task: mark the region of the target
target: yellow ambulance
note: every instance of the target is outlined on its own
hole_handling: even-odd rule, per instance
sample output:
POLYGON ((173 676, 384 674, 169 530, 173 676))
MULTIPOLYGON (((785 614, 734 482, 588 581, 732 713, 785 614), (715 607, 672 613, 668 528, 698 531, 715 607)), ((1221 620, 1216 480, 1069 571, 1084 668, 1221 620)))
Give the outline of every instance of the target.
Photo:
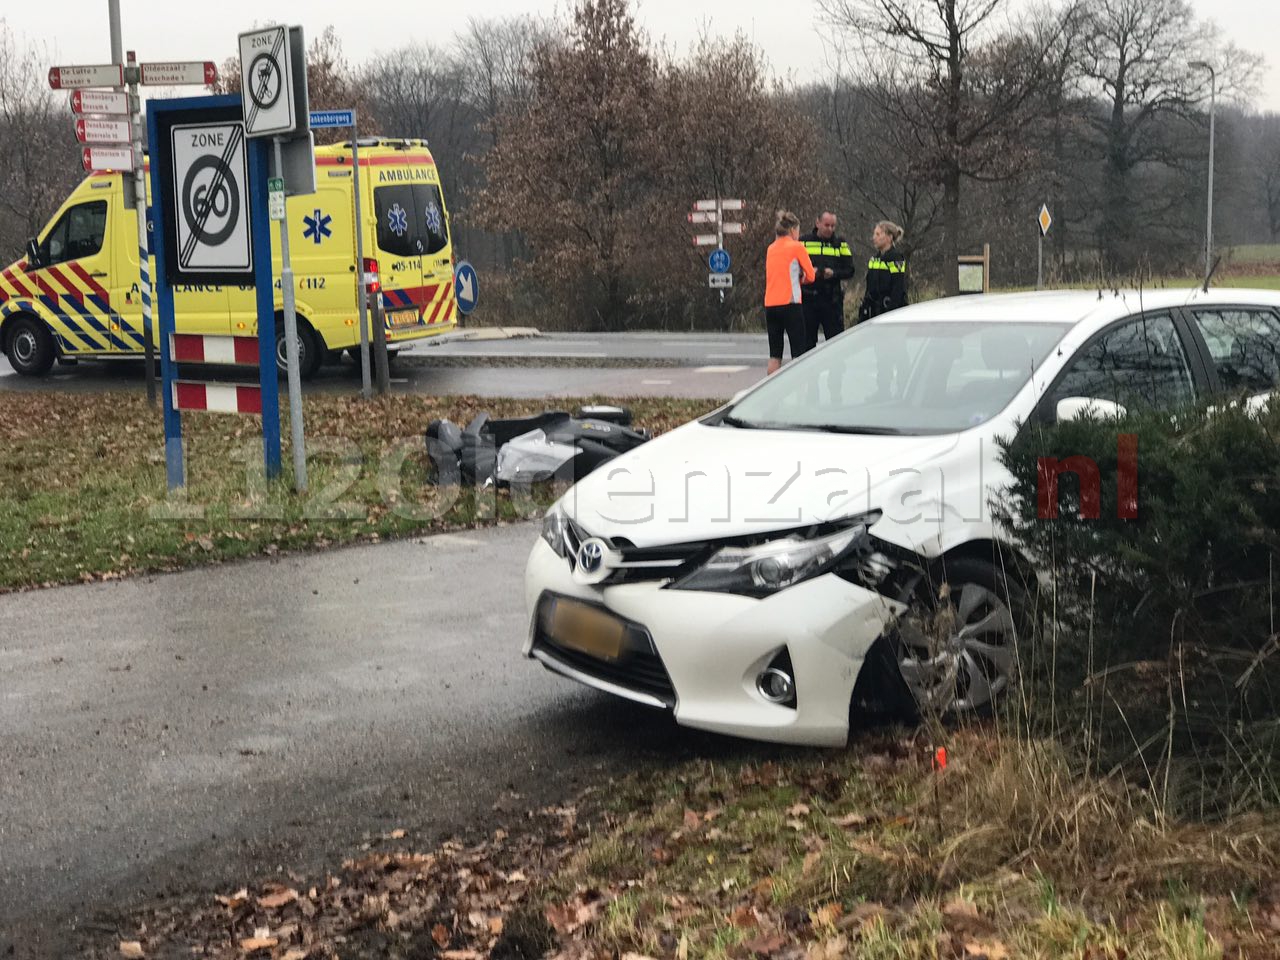
MULTIPOLYGON (((26 257, 0 271, 0 347, 18 373, 43 376, 57 360, 141 356, 144 348, 136 211, 126 204, 120 172, 95 171, 73 191, 40 235, 28 243, 26 257)), ((376 273, 384 295, 383 333, 390 349, 456 328, 456 308, 449 218, 436 165, 425 141, 378 139, 359 142, 364 271, 376 273)), ((315 148, 317 192, 287 200, 292 265, 295 274, 301 373, 308 378, 341 350, 358 350, 361 264, 357 263, 352 151, 349 143, 315 148)), ((178 332, 226 335, 257 335, 256 294, 251 286, 176 286, 175 323, 178 332)), ((278 362, 284 364, 279 223, 273 224, 278 362)), ((153 334, 158 342, 158 317, 153 316, 153 334)))

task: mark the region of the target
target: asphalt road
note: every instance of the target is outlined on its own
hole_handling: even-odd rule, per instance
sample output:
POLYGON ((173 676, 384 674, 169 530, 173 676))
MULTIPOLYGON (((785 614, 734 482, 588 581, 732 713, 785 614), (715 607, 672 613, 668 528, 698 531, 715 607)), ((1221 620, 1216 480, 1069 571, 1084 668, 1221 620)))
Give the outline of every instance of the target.
POLYGON ((537 529, 523 525, 216 567, 193 572, 0 596, 0 956, 63 956, 73 933, 95 928, 108 940, 119 912, 153 897, 232 888, 278 868, 312 871, 335 865, 368 835, 403 827, 422 843, 519 821, 522 810, 567 798, 581 785, 645 766, 663 766, 695 756, 764 756, 774 749, 678 729, 667 715, 614 699, 555 677, 517 654, 527 627, 520 586, 524 561, 537 529))
MULTIPOLYGON (((764 374, 767 345, 764 335, 639 333, 633 334, 559 334, 504 340, 425 341, 392 370, 392 392, 516 397, 607 396, 669 396, 722 399, 754 383, 764 374)), ((37 380, 18 376, 0 355, 0 390, 60 390, 91 393, 144 388, 144 367, 140 360, 84 361, 74 366, 56 365, 48 377, 37 380)), ((340 366, 326 366, 306 388, 309 393, 356 393, 361 387, 356 365, 346 359, 340 366)), ((254 379, 253 371, 204 368, 188 374, 209 379, 254 379)))

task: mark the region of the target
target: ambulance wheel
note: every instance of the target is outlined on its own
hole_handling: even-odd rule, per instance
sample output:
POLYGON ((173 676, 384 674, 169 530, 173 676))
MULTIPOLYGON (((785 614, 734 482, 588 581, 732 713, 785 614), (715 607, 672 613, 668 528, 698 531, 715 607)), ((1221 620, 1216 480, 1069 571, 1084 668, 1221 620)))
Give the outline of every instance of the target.
MULTIPOLYGON (((312 328, 303 318, 299 317, 297 321, 297 332, 299 367, 300 377, 305 380, 313 378, 318 371, 324 358, 324 347, 312 328)), ((276 335, 276 351, 278 370, 282 373, 287 373, 287 355, 283 321, 278 319, 276 335)))
POLYGON ((56 347, 52 336, 45 324, 35 317, 24 315, 14 318, 6 339, 6 347, 10 364, 18 373, 30 376, 40 376, 46 374, 52 367, 57 355, 56 347))

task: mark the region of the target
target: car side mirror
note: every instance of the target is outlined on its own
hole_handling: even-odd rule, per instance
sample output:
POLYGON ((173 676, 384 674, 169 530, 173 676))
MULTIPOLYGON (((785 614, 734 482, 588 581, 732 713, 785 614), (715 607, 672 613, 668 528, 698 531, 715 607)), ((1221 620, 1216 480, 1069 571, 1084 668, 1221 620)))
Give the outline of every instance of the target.
POLYGON ((1126 415, 1127 411, 1123 405, 1105 399, 1085 397, 1068 397, 1059 400, 1056 406, 1056 417, 1059 422, 1074 420, 1089 414, 1105 419, 1120 418, 1126 415))
POLYGON ((35 238, 27 239, 26 248, 26 257, 29 268, 35 269, 40 267, 39 247, 35 238))

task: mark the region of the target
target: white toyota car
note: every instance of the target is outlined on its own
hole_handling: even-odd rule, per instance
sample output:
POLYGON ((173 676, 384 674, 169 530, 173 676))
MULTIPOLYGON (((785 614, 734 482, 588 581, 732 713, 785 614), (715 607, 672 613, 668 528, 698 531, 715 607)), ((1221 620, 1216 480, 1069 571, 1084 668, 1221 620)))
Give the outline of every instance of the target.
POLYGON ((523 652, 559 674, 612 694, 671 711, 679 723, 726 734, 798 744, 839 745, 847 740, 855 684, 898 685, 922 704, 957 712, 987 708, 1010 682, 1018 591, 1002 573, 991 503, 1009 477, 999 460, 998 437, 1012 435, 1025 424, 1138 405, 1168 408, 1218 393, 1269 394, 1280 382, 1280 292, 1224 289, 1209 291, 1056 292, 952 298, 910 306, 854 328, 800 358, 708 415, 659 437, 585 476, 547 513, 526 567, 526 598, 532 622, 523 652), (900 614, 924 582, 952 606, 945 638, 903 628, 900 614))

